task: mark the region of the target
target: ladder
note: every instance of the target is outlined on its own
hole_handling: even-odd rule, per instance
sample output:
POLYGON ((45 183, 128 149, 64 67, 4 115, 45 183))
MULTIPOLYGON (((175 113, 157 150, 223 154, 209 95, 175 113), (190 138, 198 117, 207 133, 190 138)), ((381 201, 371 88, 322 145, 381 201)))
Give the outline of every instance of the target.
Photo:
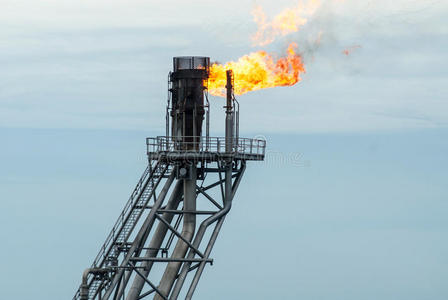
MULTIPOLYGON (((120 254, 120 248, 125 247, 134 228, 142 215, 144 210, 148 207, 151 197, 156 198, 155 192, 155 188, 163 178, 167 176, 171 171, 169 165, 163 164, 159 161, 154 161, 146 167, 130 197, 110 232, 93 262, 91 268, 104 268, 116 265, 118 257, 120 254)), ((94 299, 100 288, 107 286, 109 279, 103 274, 89 274, 89 299, 94 299)), ((81 298, 79 289, 72 300, 78 300, 81 298)))
POLYGON ((265 141, 239 138, 235 152, 228 152, 222 147, 227 141, 223 138, 208 138, 206 146, 202 145, 195 151, 184 151, 172 146, 175 142, 165 137, 147 138, 149 163, 90 268, 84 272, 81 286, 75 294, 73 300, 134 300, 152 297, 157 300, 176 300, 180 298, 191 300, 206 265, 214 263, 210 255, 225 219, 232 206, 232 202, 246 168, 246 160, 260 161, 264 159, 265 141), (188 200, 195 200, 194 206, 188 200), (254 152, 252 145, 257 145, 254 152))

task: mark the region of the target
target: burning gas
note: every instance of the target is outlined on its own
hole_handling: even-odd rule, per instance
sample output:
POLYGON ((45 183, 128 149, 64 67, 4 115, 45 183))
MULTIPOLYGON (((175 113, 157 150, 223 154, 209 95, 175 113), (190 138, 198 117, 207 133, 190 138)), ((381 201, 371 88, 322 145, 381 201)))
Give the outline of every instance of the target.
MULTIPOLYGON (((292 86, 301 80, 300 76, 305 70, 302 57, 297 52, 298 47, 296 43, 290 43, 285 55, 280 57, 262 50, 245 55, 241 57, 236 61, 231 61, 223 64, 215 63, 210 68, 210 75, 208 85, 208 89, 211 94, 217 96, 225 96, 226 74, 226 70, 232 69, 234 76, 234 90, 235 94, 240 95, 252 91, 281 86, 292 86)), ((291 8, 285 9, 275 16, 269 21, 262 7, 256 7, 252 13, 255 21, 258 26, 258 30, 252 38, 254 45, 263 46, 272 43, 277 37, 284 36, 297 31, 307 23, 308 19, 317 9, 320 5, 319 0, 299 0, 297 4, 291 8)))
POLYGON ((254 45, 264 46, 273 42, 278 36, 284 36, 297 31, 308 22, 308 18, 316 12, 320 5, 319 0, 308 0, 307 2, 299 1, 294 7, 285 9, 274 17, 273 17, 271 21, 267 21, 267 18, 263 8, 260 6, 255 7, 252 12, 253 18, 258 26, 258 30, 252 38, 254 45))
POLYGON ((217 96, 225 96, 226 74, 226 70, 231 69, 233 70, 235 80, 234 85, 234 90, 235 94, 240 95, 252 91, 280 86, 292 86, 301 80, 300 76, 305 70, 301 56, 296 53, 297 44, 291 43, 288 48, 286 56, 278 58, 264 51, 253 52, 240 58, 236 62, 232 61, 225 64, 214 63, 210 68, 210 72, 208 85, 208 89, 211 94, 217 96))

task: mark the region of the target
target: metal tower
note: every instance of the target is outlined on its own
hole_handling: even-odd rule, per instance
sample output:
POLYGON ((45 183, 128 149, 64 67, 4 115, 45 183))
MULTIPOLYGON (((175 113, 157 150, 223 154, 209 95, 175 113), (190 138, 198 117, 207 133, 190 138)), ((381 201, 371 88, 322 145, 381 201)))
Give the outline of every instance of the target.
POLYGON ((209 137, 209 106, 207 88, 209 72, 209 57, 177 57, 173 60, 175 69, 169 75, 169 93, 166 120, 166 135, 147 139, 147 151, 149 163, 90 268, 83 273, 82 282, 73 299, 77 300, 102 299, 119 299, 134 300, 152 297, 157 300, 164 299, 191 299, 206 264, 212 264, 211 252, 245 171, 247 161, 259 161, 264 159, 266 144, 264 140, 239 138, 239 107, 233 95, 233 76, 231 70, 227 71, 227 92, 225 137, 209 137), (206 121, 206 133, 202 136, 202 128, 204 117, 206 121))

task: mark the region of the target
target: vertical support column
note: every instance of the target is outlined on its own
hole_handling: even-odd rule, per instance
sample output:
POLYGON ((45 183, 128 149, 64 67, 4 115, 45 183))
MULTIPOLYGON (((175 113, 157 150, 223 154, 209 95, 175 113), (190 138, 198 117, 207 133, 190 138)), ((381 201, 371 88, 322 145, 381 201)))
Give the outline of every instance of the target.
MULTIPOLYGON (((195 163, 191 167, 191 179, 184 179, 184 211, 196 211, 196 190, 197 168, 195 163)), ((173 286, 181 266, 183 262, 170 262, 167 266, 161 280, 158 289, 166 298, 168 296, 173 286)), ((195 232, 196 222, 196 214, 192 213, 184 213, 184 218, 182 232, 181 234, 184 239, 190 242, 192 241, 195 232)), ((183 258, 185 257, 189 246, 183 240, 179 239, 172 254, 171 258, 176 259, 183 258)), ((155 294, 154 300, 164 300, 159 294, 155 294)))
MULTIPOLYGON (((211 236, 209 244, 205 252, 205 257, 208 258, 227 213, 230 211, 234 194, 241 178, 240 176, 233 187, 232 182, 232 160, 228 159, 225 163, 225 177, 224 200, 224 207, 220 212, 204 221, 201 225, 195 238, 194 246, 198 247, 208 226, 217 220, 219 220, 214 231, 211 236)), ((205 262, 202 262, 199 267, 195 275, 185 298, 187 300, 191 300, 205 266, 205 262)), ((176 300, 177 299, 188 271, 189 264, 185 264, 180 275, 173 292, 173 295, 170 299, 176 300)), ((193 258, 193 251, 190 251, 190 255, 189 258, 193 258)), ((242 171, 244 173, 244 166, 242 171)))

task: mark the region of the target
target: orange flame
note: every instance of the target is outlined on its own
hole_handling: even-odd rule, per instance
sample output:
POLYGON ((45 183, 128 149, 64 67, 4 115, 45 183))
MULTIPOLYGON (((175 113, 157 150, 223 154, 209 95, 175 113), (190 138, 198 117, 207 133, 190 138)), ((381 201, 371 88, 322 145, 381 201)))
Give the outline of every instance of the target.
POLYGON ((308 22, 308 17, 315 13, 315 11, 319 8, 320 4, 319 0, 310 0, 306 2, 301 1, 294 7, 285 9, 268 22, 265 12, 261 6, 256 6, 252 12, 253 17, 258 26, 258 30, 252 38, 254 45, 258 45, 263 46, 271 43, 279 36, 284 36, 291 33, 296 32, 304 25, 308 22))
POLYGON ((236 62, 232 61, 225 64, 221 64, 215 63, 211 65, 208 85, 208 89, 211 94, 217 96, 225 97, 226 74, 226 70, 231 69, 233 70, 235 80, 234 87, 234 94, 239 95, 252 91, 280 86, 292 86, 301 80, 300 76, 305 70, 301 56, 296 53, 297 44, 291 43, 288 48, 286 56, 277 59, 272 55, 264 51, 257 51, 239 58, 236 62))

